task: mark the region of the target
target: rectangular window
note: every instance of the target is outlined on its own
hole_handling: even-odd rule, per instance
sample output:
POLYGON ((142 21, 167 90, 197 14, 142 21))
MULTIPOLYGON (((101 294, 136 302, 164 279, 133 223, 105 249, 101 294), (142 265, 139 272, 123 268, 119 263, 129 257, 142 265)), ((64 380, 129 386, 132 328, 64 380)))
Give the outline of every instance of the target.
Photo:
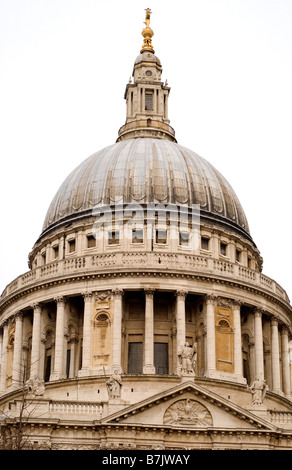
POLYGON ((185 247, 189 246, 189 240, 190 234, 187 232, 180 232, 179 235, 179 242, 180 246, 184 246, 185 247))
POLYGON ((96 246, 96 238, 92 235, 88 235, 87 238, 87 248, 91 248, 96 246))
POLYGON ((201 237, 201 249, 205 250, 209 250, 209 238, 203 237, 201 237))
POLYGON ((141 229, 133 229, 132 232, 132 243, 143 243, 143 230, 141 229))
POLYGON ((75 251, 76 249, 76 243, 75 239, 71 239, 73 240, 69 240, 68 243, 69 249, 69 253, 71 253, 75 251))
POLYGON ((167 231, 164 229, 160 229, 156 230, 156 243, 165 244, 166 244, 167 240, 167 231))
POLYGON ((142 374, 143 368, 143 343, 141 342, 132 342, 128 344, 128 374, 142 374))
POLYGON ((51 368, 51 355, 48 355, 46 358, 45 372, 44 381, 47 382, 50 380, 51 368))
POLYGON ((59 246, 57 245, 53 247, 53 253, 54 259, 55 259, 59 257, 59 246))
POLYGON ((69 349, 67 350, 66 365, 66 377, 69 378, 70 368, 71 351, 71 349, 69 349))
POLYGON ((145 96, 145 110, 153 110, 153 91, 147 91, 146 89, 145 96))
POLYGON ((227 250, 227 244, 223 242, 221 242, 220 245, 220 254, 224 256, 226 256, 227 250))
POLYGON ((236 250, 236 261, 239 262, 240 262, 241 251, 240 250, 236 250))
POLYGON ((108 232, 108 244, 119 244, 119 231, 113 230, 115 231, 112 231, 108 232))
POLYGON ((161 343, 155 342, 154 345, 154 362, 155 370, 156 374, 167 374, 169 373, 168 362, 168 343, 161 343))

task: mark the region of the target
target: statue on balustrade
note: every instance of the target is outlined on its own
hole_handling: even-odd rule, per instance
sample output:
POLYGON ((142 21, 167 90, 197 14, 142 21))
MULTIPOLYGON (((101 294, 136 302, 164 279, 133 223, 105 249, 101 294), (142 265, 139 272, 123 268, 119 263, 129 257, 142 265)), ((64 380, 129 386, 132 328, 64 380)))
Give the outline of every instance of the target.
POLYGON ((190 346, 188 342, 185 342, 185 343, 178 355, 179 359, 180 367, 180 374, 183 375, 185 374, 190 375, 195 375, 195 371, 197 358, 197 344, 195 341, 193 346, 190 346))
POLYGON ((261 405, 263 402, 266 395, 266 392, 268 388, 266 381, 267 380, 259 379, 259 377, 256 377, 254 381, 249 388, 252 394, 252 403, 255 405, 261 405))
POLYGON ((121 397, 121 393, 122 383, 121 376, 116 369, 113 374, 106 383, 109 399, 116 399, 121 397))

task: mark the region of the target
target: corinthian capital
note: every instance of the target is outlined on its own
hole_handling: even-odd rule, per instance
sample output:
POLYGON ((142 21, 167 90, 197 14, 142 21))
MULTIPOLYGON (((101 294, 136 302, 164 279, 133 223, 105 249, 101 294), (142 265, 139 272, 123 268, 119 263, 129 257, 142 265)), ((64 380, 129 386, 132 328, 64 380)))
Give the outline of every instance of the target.
POLYGON ((207 304, 212 304, 213 306, 216 302, 218 298, 218 297, 213 294, 207 294, 206 296, 206 300, 207 304))
POLYGON ((113 297, 117 299, 117 298, 120 299, 121 299, 124 293, 125 292, 121 289, 115 288, 117 289, 113 289, 112 291, 113 297))
POLYGON ((182 290, 177 290, 175 294, 179 301, 180 300, 185 300, 186 297, 188 293, 188 291, 182 290))

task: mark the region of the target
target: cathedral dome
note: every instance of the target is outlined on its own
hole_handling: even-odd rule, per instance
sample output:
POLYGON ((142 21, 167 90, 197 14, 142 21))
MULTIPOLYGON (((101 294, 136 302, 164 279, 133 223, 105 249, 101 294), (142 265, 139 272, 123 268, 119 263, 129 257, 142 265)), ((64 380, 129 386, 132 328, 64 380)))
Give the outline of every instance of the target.
POLYGON ((145 205, 150 203, 168 205, 184 205, 191 207, 195 204, 200 205, 200 215, 210 223, 224 225, 239 232, 247 238, 250 238, 247 220, 241 205, 233 189, 223 176, 208 162, 194 152, 176 143, 161 139, 151 138, 136 138, 118 142, 103 149, 94 154, 81 163, 64 181, 51 203, 44 222, 43 231, 47 231, 61 224, 88 216, 97 205, 111 205, 117 202, 125 204, 134 203, 145 205))

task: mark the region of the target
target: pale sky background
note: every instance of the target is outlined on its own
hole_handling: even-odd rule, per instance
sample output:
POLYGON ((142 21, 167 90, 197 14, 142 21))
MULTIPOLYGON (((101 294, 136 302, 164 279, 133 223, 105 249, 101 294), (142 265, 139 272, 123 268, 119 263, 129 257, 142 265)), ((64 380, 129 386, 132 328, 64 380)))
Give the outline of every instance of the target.
POLYGON ((169 105, 170 124, 175 129, 178 143, 191 149, 209 161, 225 176, 236 192, 248 218, 251 234, 264 259, 263 273, 276 280, 292 298, 292 280, 290 274, 292 263, 291 217, 292 181, 291 174, 292 138, 292 0, 183 0, 179 1, 142 0, 0 0, 0 153, 1 161, 0 199, 1 203, 0 292, 15 278, 28 270, 27 261, 28 254, 41 232, 46 212, 53 197, 66 176, 82 161, 95 152, 115 142, 119 128, 125 123, 126 113, 124 90, 132 72, 134 61, 142 46, 142 32, 146 7, 152 8, 151 26, 154 31, 153 46, 163 65, 163 80, 167 79, 171 89, 169 105))

